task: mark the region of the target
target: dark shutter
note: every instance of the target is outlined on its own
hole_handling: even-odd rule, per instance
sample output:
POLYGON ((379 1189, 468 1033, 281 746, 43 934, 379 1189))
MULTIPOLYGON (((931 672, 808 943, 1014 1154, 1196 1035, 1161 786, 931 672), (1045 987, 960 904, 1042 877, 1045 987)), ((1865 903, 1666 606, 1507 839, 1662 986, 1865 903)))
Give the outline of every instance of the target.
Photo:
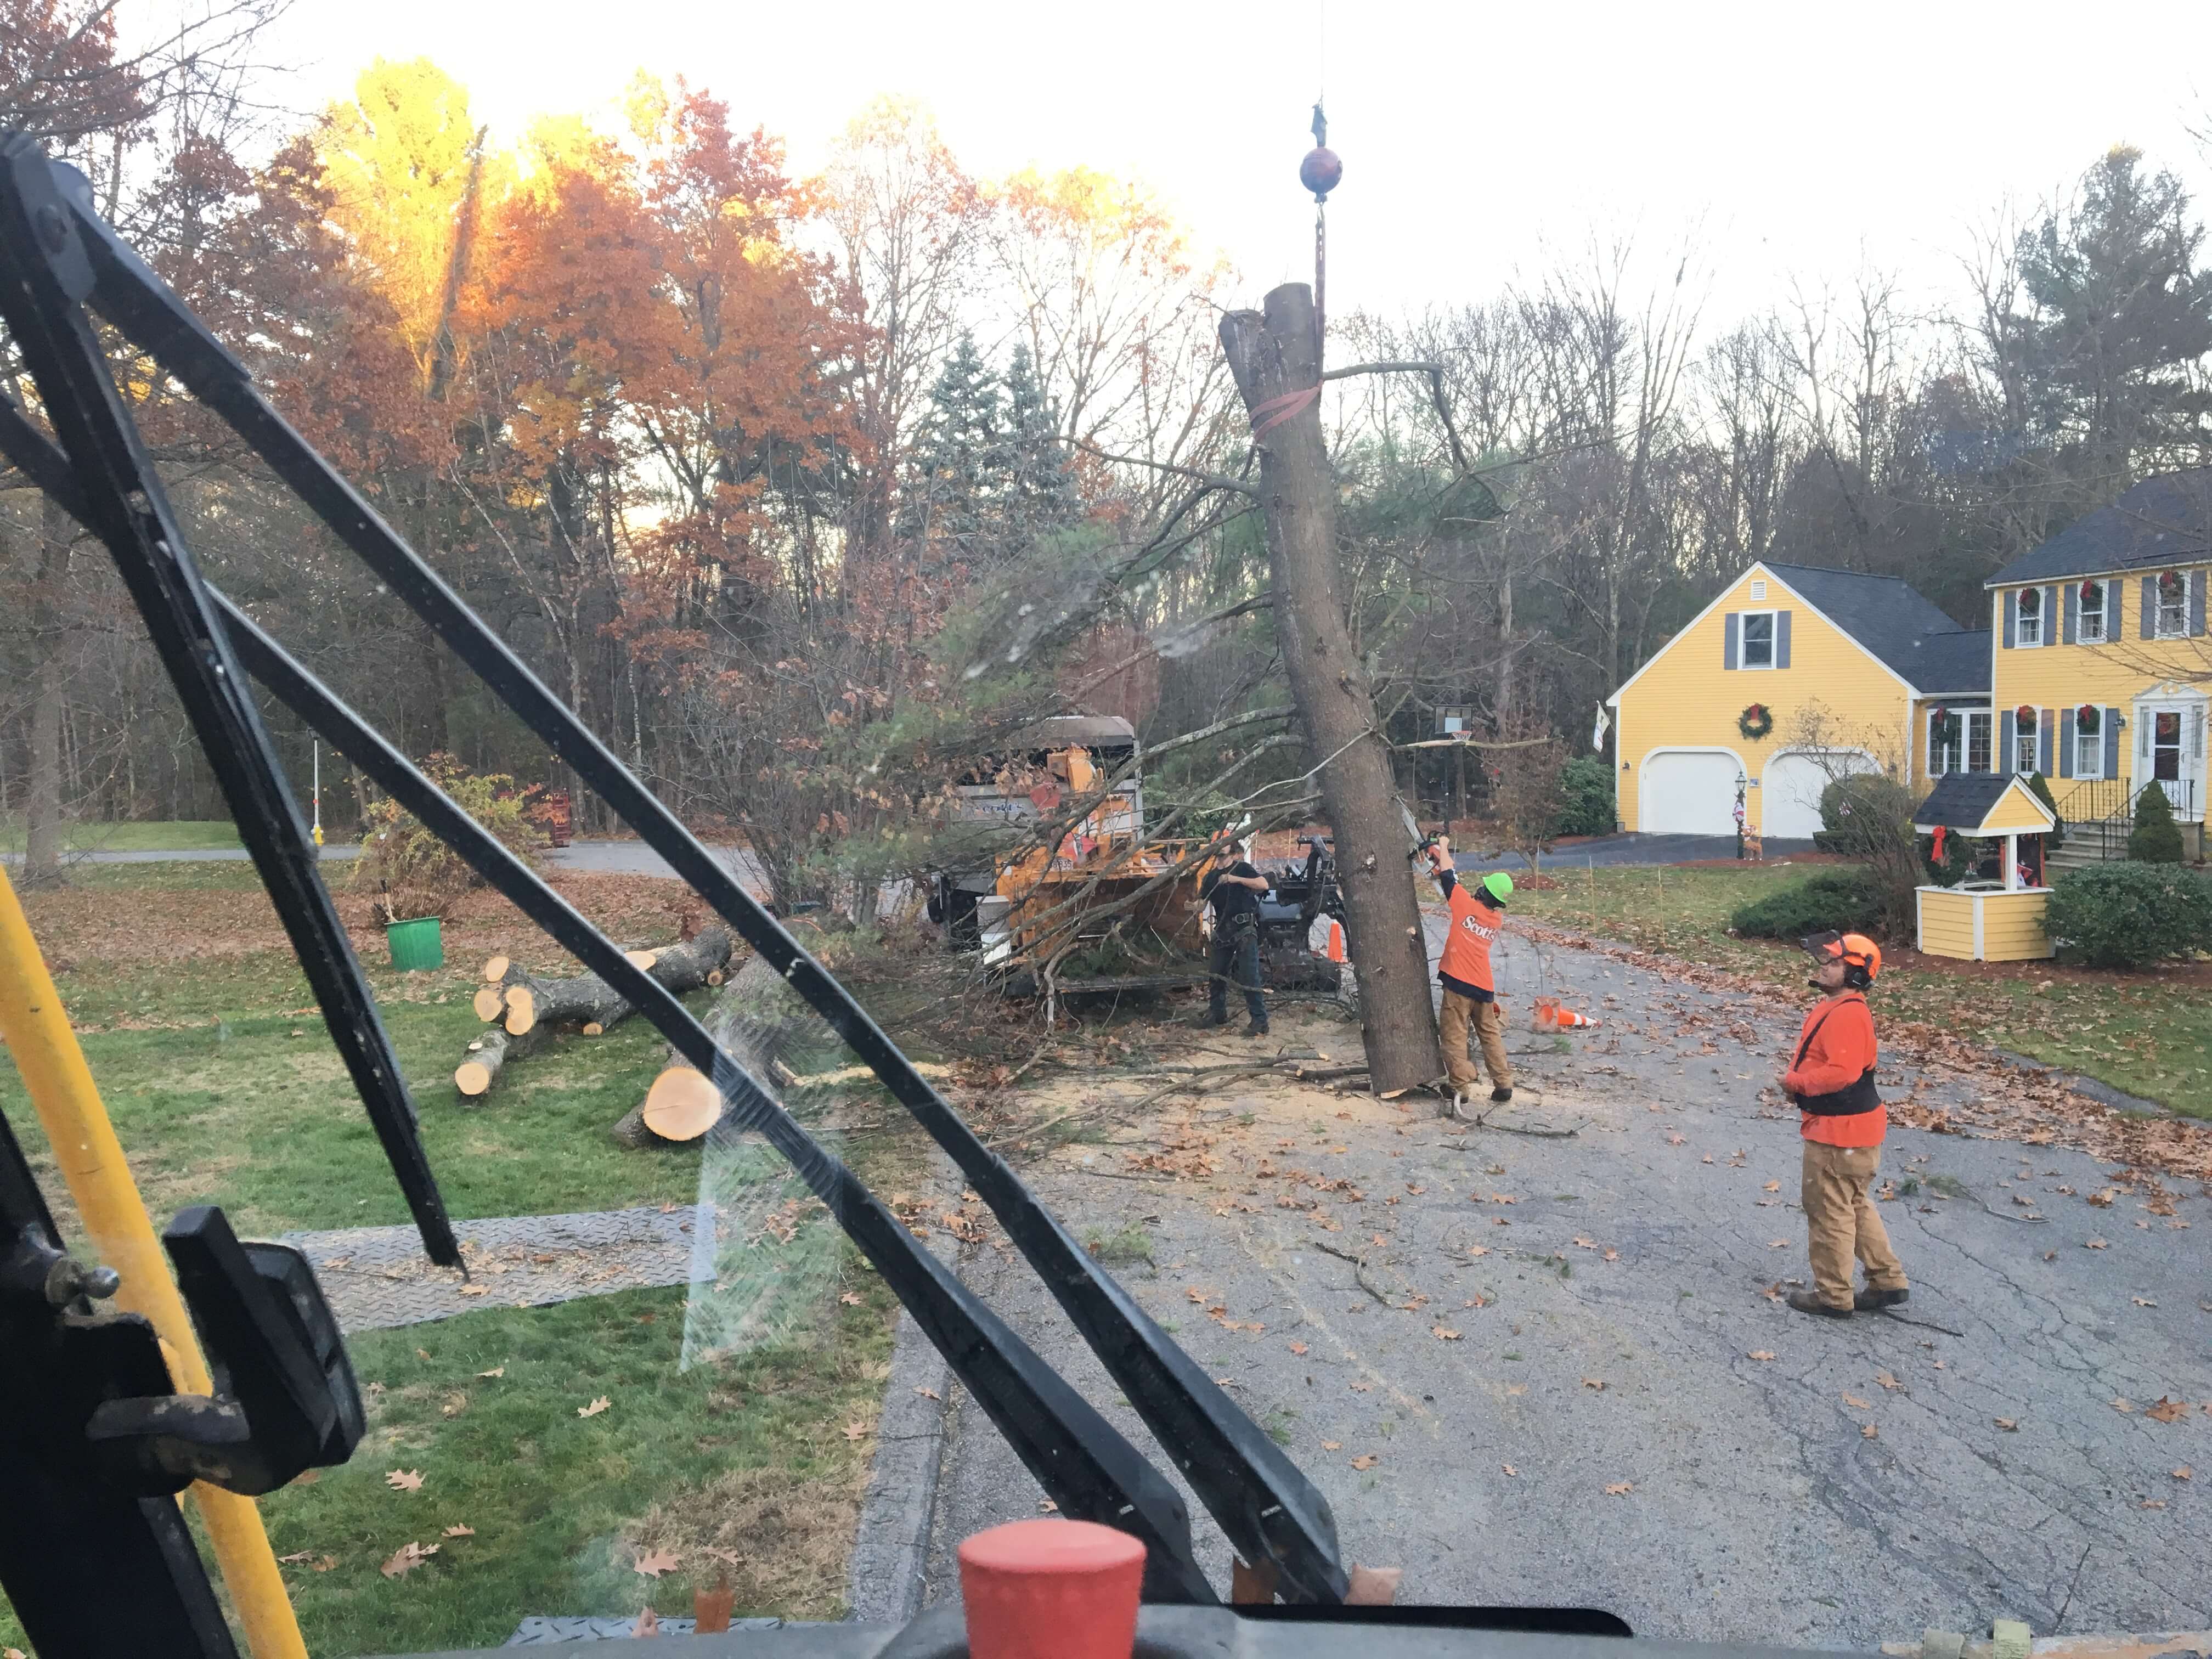
POLYGON ((2002 642, 2004 648, 2011 649, 2015 647, 2017 596, 2014 591, 2006 590, 2002 596, 2002 642))
POLYGON ((2079 605, 2079 584, 2069 583, 2063 591, 2062 643, 2071 645, 2076 643, 2079 605))
POLYGON ((2189 632, 2191 637, 2203 636, 2206 632, 2207 592, 2208 578, 2212 578, 2212 572, 2201 568, 2190 573, 2189 632))
POLYGON ((1730 612, 1724 616, 1724 669, 1732 671, 1740 667, 1740 614, 1730 612))
POLYGON ((2055 718, 2055 735, 2057 755, 2057 777, 2070 780, 2074 775, 2074 763, 2076 751, 2076 711, 2073 707, 2053 711, 2055 718))
POLYGON ((1773 654, 1774 665, 1778 671, 1790 666, 1791 611, 1781 609, 1775 613, 1773 654))
POLYGON ((2119 776, 2119 723, 2120 711, 2118 708, 2107 707, 2102 712, 2104 749, 2104 775, 2109 779, 2119 776))
POLYGON ((2014 710, 2007 709, 2000 713, 1998 722, 1998 751, 1992 769, 1999 774, 2010 774, 2014 770, 2016 714, 2014 710))
POLYGON ((2056 757, 2054 753, 2056 730, 2056 711, 2045 708, 2039 711, 2039 769, 2047 777, 2055 775, 2056 757))
POLYGON ((2141 581, 2141 607, 2139 639, 2148 642, 2155 637, 2156 615, 2156 578, 2145 576, 2141 581))

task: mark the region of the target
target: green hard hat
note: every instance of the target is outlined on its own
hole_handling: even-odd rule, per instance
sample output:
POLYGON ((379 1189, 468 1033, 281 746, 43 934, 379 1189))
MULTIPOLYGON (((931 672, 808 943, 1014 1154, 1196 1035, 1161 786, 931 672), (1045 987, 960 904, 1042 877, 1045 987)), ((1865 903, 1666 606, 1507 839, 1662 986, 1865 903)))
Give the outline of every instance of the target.
POLYGON ((1480 885, 1500 904, 1510 899, 1514 890, 1514 884, 1510 876, 1501 871, 1485 875, 1480 885))

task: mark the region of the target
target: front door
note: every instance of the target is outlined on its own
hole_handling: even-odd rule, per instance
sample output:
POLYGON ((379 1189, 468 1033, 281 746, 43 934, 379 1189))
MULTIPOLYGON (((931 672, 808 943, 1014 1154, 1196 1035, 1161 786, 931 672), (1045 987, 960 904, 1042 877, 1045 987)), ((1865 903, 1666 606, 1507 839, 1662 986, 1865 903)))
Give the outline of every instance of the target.
POLYGON ((2143 723, 2137 747, 2148 781, 2155 781, 2163 789, 2178 817, 2186 822, 2198 819, 2204 804, 2204 733, 2205 706, 2201 701, 2179 703, 2142 705, 2137 717, 2143 723))

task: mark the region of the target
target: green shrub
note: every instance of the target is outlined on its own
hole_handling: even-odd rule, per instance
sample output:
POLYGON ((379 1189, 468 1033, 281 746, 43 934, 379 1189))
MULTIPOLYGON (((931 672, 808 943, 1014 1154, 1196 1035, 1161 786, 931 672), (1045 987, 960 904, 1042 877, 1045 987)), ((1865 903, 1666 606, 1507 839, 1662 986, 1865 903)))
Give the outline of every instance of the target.
POLYGON ((1862 866, 1822 870, 1805 880, 1780 888, 1738 908, 1730 917, 1730 927, 1741 936, 1792 939, 1825 931, 1864 931, 1879 926, 1883 911, 1882 896, 1875 878, 1862 866))
POLYGON ((1555 833, 1561 836, 1594 836, 1613 834, 1618 822, 1612 766, 1601 757, 1583 756, 1568 761, 1562 769, 1559 781, 1562 805, 1555 833))
POLYGON ((2128 856, 2130 860, 2156 864, 2179 864, 2183 857, 2183 843, 2180 830, 2172 815, 2170 804, 2162 787, 2145 786, 2136 797, 2133 823, 2128 842, 2128 856))
POLYGON ((1911 791, 1882 774, 1869 772, 1833 779, 1823 787, 1820 806, 1822 828, 1814 837, 1818 849, 1854 856, 1864 856, 1909 833, 1910 820, 1917 801, 1911 791))
POLYGON ((2045 923, 2062 960, 2096 967, 2138 968, 2166 958, 2185 957, 2212 943, 2212 881, 2176 864, 2118 861, 2083 867, 2059 876, 2048 902, 2045 923))
MULTIPOLYGON (((362 850, 349 878, 353 884, 374 889, 378 918, 385 922, 428 917, 447 918, 462 894, 483 883, 462 858, 390 797, 380 797, 366 806, 362 850)), ((422 769, 458 805, 526 864, 534 868, 544 837, 539 821, 538 787, 518 790, 511 775, 472 773, 447 754, 434 754, 424 760, 422 769)))

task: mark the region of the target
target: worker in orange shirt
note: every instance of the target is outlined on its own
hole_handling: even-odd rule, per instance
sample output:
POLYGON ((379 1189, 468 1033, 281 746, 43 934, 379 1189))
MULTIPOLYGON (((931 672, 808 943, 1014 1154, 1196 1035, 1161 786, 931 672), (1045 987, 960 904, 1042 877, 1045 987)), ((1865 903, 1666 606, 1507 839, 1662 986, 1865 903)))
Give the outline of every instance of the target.
POLYGON ((1442 988, 1439 1024, 1443 1055, 1454 1094, 1450 1115, 1464 1117, 1464 1108, 1481 1078, 1468 1052, 1470 1027, 1477 1038, 1492 1085, 1491 1101, 1502 1103, 1512 1100, 1513 1079, 1504 1042, 1504 1019, 1496 1000, 1490 953, 1503 924, 1504 906, 1514 890, 1510 878, 1501 872, 1487 874, 1473 890, 1456 880, 1448 837, 1438 836, 1426 849, 1429 866, 1449 907, 1450 926, 1437 969, 1442 988))
POLYGON ((1814 1290, 1790 1293, 1788 1304, 1803 1313, 1839 1318, 1905 1303, 1910 1296, 1905 1275, 1868 1192, 1878 1170, 1887 1118, 1874 1080, 1879 1049, 1866 993, 1881 970, 1881 952, 1874 941, 1861 933, 1826 934, 1806 941, 1817 963, 1811 984, 1825 994, 1803 1021, 1793 1060, 1779 1080, 1783 1091, 1801 1108, 1803 1146, 1800 1202, 1807 1220, 1814 1290), (1853 1295, 1853 1256, 1865 1267, 1866 1287, 1853 1295))

